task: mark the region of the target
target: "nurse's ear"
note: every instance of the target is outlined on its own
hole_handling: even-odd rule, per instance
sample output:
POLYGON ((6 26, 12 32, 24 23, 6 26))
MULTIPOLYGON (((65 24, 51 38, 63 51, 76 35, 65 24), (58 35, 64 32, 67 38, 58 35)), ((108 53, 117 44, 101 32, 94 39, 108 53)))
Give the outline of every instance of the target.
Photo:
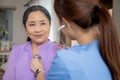
POLYGON ((69 21, 63 17, 62 18, 61 24, 65 25, 66 27, 70 27, 71 25, 70 26, 70 21, 69 21))

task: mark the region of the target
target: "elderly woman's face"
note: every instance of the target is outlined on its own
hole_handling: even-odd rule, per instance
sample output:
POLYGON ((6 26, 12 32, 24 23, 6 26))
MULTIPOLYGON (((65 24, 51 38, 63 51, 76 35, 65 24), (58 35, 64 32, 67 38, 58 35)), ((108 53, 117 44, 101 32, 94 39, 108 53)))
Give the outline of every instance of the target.
POLYGON ((31 12, 28 17, 26 24, 26 29, 27 33, 30 38, 32 42, 39 44, 41 44, 47 41, 48 39, 48 38, 50 31, 50 24, 48 19, 47 18, 42 12, 38 11, 33 11, 35 12, 31 12))

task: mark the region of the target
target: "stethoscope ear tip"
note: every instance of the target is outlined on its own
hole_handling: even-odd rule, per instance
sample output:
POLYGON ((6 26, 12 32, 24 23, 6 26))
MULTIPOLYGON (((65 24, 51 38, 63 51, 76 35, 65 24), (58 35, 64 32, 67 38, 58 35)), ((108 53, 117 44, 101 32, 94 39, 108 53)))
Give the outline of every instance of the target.
POLYGON ((58 30, 60 30, 64 28, 65 26, 66 25, 61 25, 58 30))

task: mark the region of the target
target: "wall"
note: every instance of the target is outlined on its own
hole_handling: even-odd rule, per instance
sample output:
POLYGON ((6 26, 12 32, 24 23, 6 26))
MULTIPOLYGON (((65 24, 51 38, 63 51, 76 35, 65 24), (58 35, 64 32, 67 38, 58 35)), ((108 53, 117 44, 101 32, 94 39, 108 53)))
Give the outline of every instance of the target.
POLYGON ((0 0, 0 6, 11 7, 13 7, 17 9, 13 11, 13 27, 12 25, 13 29, 13 32, 12 35, 13 33, 12 44, 21 44, 25 42, 26 40, 26 35, 25 30, 22 23, 22 18, 23 12, 24 12, 26 8, 24 6, 25 3, 29 1, 30 0, 0 0))
POLYGON ((115 20, 116 24, 117 23, 119 35, 119 40, 120 38, 120 0, 113 0, 113 16, 115 20))

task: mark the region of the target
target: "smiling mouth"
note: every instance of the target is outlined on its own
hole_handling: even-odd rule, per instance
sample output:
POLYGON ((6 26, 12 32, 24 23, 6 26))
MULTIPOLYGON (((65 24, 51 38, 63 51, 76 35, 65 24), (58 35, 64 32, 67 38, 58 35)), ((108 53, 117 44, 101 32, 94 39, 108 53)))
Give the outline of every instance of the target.
POLYGON ((33 35, 37 38, 40 38, 44 35, 33 35))

